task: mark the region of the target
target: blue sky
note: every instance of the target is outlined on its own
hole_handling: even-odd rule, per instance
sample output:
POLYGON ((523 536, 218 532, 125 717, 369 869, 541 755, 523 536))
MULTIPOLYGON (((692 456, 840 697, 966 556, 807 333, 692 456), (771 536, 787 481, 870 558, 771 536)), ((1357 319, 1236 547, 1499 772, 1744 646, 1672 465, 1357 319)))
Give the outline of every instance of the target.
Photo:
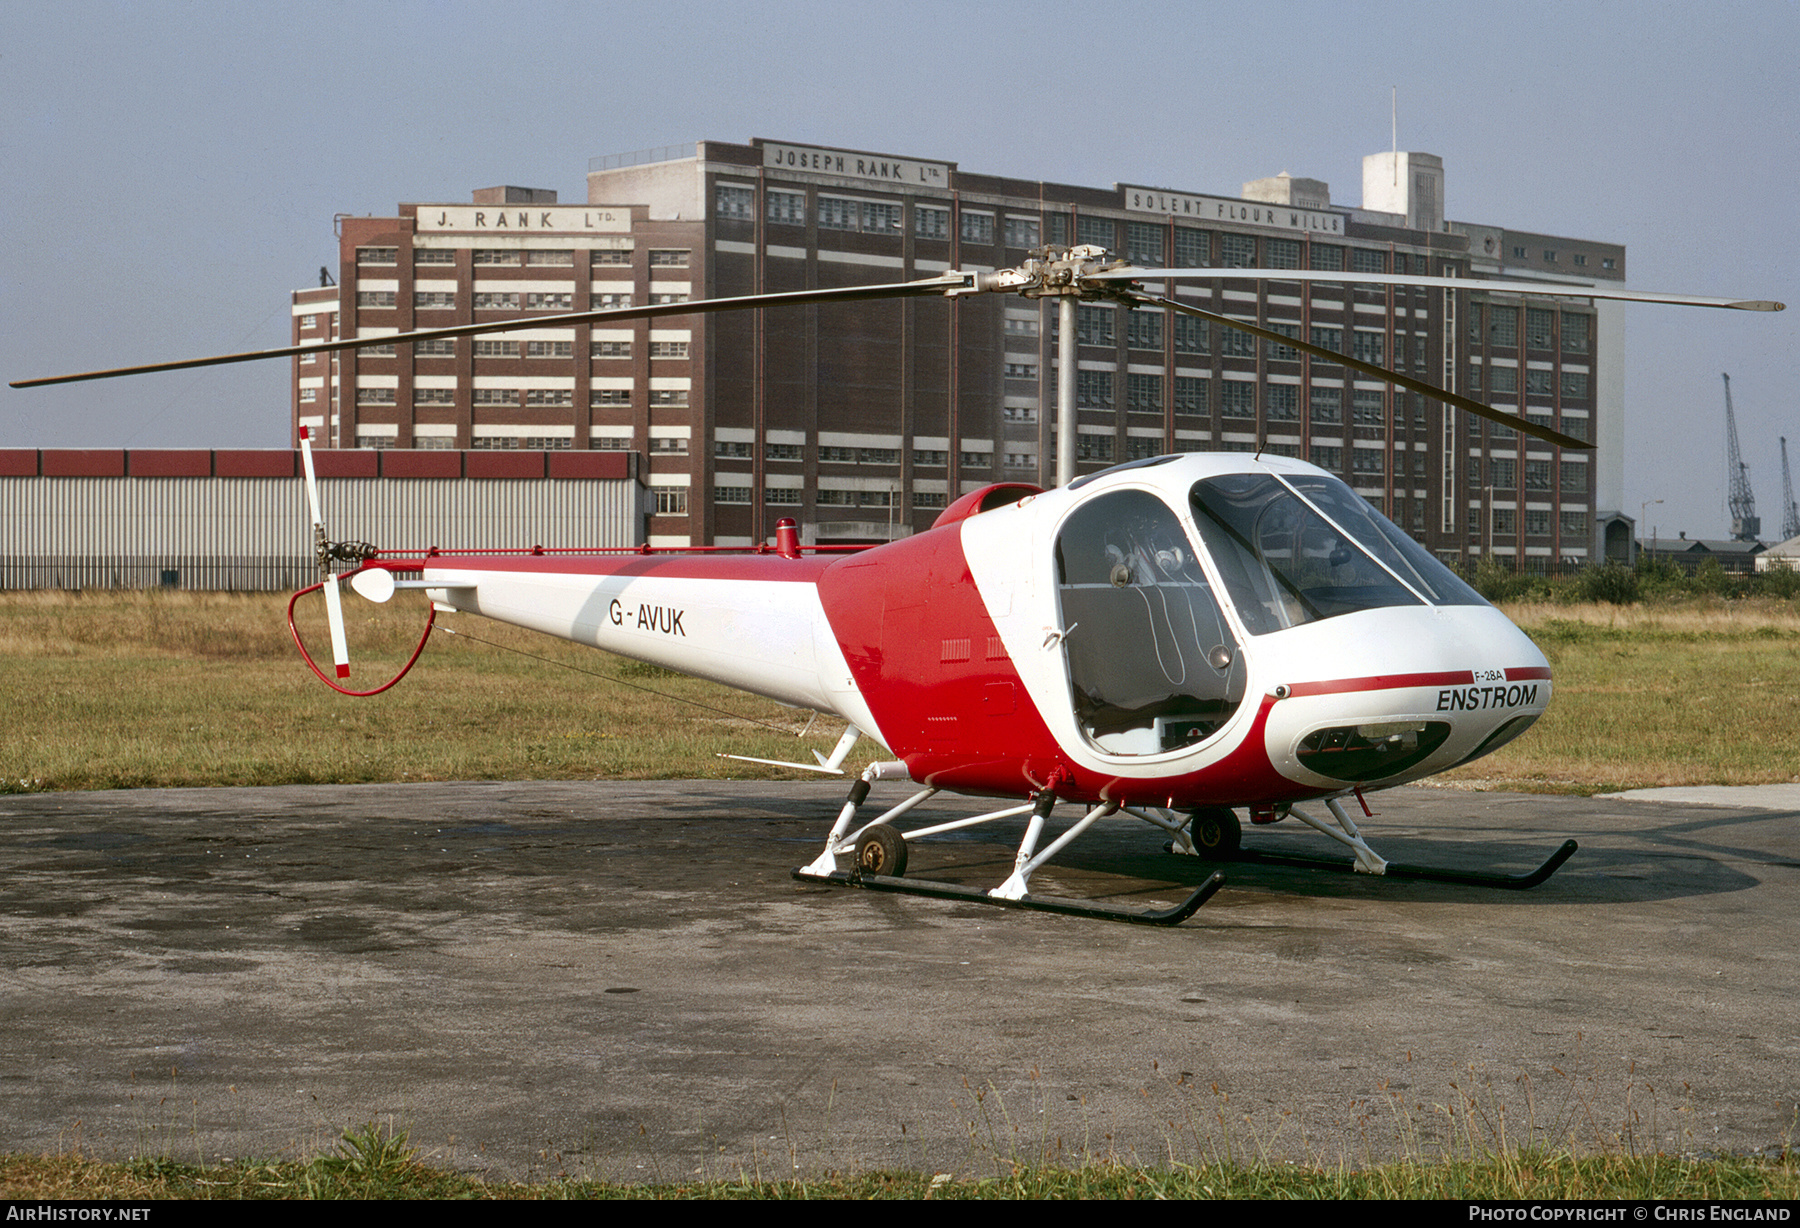
MULTIPOLYGON (((1330 182, 1337 203, 1359 204, 1361 156, 1389 148, 1389 88, 1398 86, 1400 146, 1445 158, 1447 213, 1455 219, 1625 243, 1633 288, 1800 300, 1800 6, 1795 3, 1308 3, 670 4, 536 3, 76 3, 0 7, 0 155, 9 174, 0 213, 16 253, 0 275, 0 372, 11 378, 284 344, 289 293, 335 262, 334 214, 391 212, 397 201, 463 201, 473 187, 520 182, 582 200, 589 157, 682 141, 765 137, 957 161, 964 169, 1100 186, 1122 180, 1220 194, 1281 170, 1330 182)), ((1730 372, 1743 446, 1769 533, 1779 524, 1779 434, 1800 464, 1800 309, 1772 316, 1633 306, 1627 309, 1627 512, 1647 501, 1663 536, 1725 533, 1721 371, 1730 372)), ((0 395, 0 446, 281 446, 288 412, 284 363, 0 395)))

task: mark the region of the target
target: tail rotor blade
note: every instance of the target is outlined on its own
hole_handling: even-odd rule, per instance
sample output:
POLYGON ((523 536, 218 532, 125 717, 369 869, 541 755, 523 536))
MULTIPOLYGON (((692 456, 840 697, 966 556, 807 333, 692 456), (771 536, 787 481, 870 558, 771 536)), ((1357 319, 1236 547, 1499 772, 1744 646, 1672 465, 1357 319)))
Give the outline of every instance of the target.
POLYGON ((326 601, 328 619, 336 677, 341 680, 349 678, 350 670, 341 595, 338 578, 334 573, 325 580, 323 588, 326 601))

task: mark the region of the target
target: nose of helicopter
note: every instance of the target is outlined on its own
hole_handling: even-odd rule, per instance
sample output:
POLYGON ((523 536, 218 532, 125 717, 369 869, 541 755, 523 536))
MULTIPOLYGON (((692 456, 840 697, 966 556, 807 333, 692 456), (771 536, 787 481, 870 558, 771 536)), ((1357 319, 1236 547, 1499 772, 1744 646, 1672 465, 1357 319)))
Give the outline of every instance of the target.
POLYGON ((1263 731, 1271 764, 1285 777, 1305 785, 1391 785, 1423 777, 1492 752, 1528 729, 1545 710, 1551 690, 1551 670, 1540 649, 1498 611, 1484 606, 1376 611, 1347 615, 1266 638, 1267 659, 1257 669, 1273 702, 1263 731))

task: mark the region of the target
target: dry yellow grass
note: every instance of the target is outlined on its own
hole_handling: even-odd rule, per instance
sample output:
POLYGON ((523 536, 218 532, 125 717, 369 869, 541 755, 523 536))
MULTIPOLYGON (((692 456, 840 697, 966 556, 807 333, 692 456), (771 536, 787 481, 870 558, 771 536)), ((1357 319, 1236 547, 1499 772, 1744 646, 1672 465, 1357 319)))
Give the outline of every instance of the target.
MULTIPOLYGON (((415 673, 386 695, 362 700, 336 696, 304 670, 286 633, 282 596, 161 593, 0 593, 0 691, 10 716, 0 727, 0 789, 393 781, 410 779, 655 778, 797 775, 719 758, 720 752, 800 761, 833 742, 842 725, 822 719, 801 739, 809 714, 476 618, 446 619, 466 631, 546 661, 453 636, 435 636, 415 673)), ((1800 611, 1791 602, 1727 603, 1714 600, 1662 606, 1522 605, 1507 610, 1547 652, 1556 674, 1551 710, 1529 734, 1490 757, 1439 779, 1449 785, 1584 792, 1668 784, 1741 784, 1800 781, 1800 611)), ((385 608, 351 602, 357 676, 365 686, 399 666, 417 638, 423 607, 398 600, 385 608)), ((324 642, 314 609, 308 640, 324 642)))

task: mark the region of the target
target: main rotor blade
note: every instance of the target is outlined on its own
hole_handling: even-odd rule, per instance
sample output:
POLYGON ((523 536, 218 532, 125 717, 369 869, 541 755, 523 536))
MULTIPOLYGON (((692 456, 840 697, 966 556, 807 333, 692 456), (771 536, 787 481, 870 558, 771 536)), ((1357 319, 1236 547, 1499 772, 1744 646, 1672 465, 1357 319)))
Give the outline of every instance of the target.
POLYGON ((1138 301, 1210 321, 1300 351, 1432 398, 1522 433, 1567 448, 1591 451, 1597 445, 1531 422, 1522 416, 1515 416, 1382 367, 1264 328, 1182 303, 1172 298, 1131 290, 1128 295, 1138 301))
POLYGON ((1555 282, 1498 281, 1440 277, 1311 270, 1306 271, 1257 268, 1179 268, 1146 269, 1129 267, 1083 274, 1083 281, 1191 281, 1236 280, 1314 282, 1445 288, 1517 295, 1530 295, 1632 301, 1771 312, 1785 310, 1785 304, 1777 301, 1736 299, 1623 290, 1603 285, 1578 285, 1555 282))
POLYGON ((975 289, 980 276, 952 270, 932 278, 879 285, 771 293, 675 303, 612 308, 352 338, 271 349, 14 381, 8 386, 26 388, 273 359, 430 340, 499 333, 531 328, 564 327, 585 323, 678 316, 774 306, 819 304, 968 292, 975 289))

